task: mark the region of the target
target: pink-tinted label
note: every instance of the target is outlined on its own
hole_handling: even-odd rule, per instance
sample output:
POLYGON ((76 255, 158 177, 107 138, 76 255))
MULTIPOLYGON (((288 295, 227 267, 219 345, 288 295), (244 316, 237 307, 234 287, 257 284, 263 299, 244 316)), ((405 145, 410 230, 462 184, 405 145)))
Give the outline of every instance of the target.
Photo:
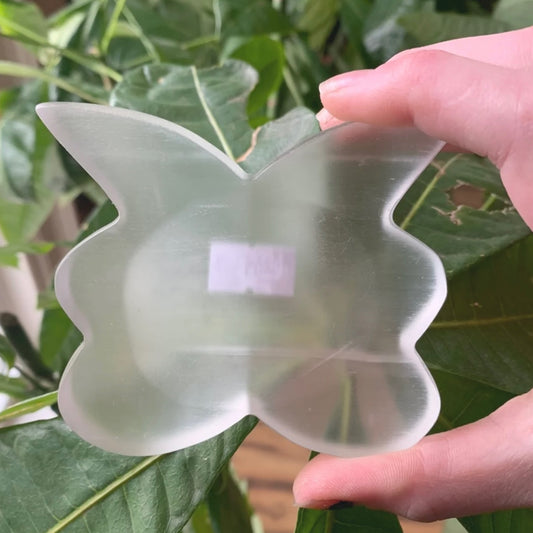
POLYGON ((215 241, 210 244, 208 287, 208 292, 227 292, 240 294, 248 292, 259 295, 294 296, 295 269, 296 258, 294 249, 286 246, 262 245, 251 245, 232 242, 215 241))

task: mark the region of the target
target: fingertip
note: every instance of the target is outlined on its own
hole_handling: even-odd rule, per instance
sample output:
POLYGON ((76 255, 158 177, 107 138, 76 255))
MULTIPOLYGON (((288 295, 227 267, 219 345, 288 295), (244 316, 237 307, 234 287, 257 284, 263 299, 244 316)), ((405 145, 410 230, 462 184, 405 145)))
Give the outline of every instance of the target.
MULTIPOLYGON (((335 491, 335 487, 330 487, 328 473, 330 461, 333 460, 333 467, 338 459, 323 455, 318 455, 303 467, 297 476, 293 484, 293 495, 295 503, 298 507, 318 509, 327 509, 339 501, 330 495, 331 490, 335 491)), ((336 483, 337 487, 340 484, 336 483)))
POLYGON ((332 127, 339 125, 343 123, 343 121, 337 118, 330 114, 327 110, 323 108, 322 110, 317 113, 316 117, 319 122, 321 130, 326 130, 332 127))

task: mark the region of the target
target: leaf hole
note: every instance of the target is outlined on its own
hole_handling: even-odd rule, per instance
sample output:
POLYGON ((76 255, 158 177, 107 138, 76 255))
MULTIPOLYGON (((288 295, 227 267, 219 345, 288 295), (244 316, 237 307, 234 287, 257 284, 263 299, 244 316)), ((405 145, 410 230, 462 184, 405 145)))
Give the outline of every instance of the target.
POLYGON ((451 202, 457 207, 464 206, 470 207, 476 209, 481 209, 485 204, 487 197, 487 193, 485 189, 473 186, 473 185, 465 183, 459 183, 458 185, 446 191, 451 202))

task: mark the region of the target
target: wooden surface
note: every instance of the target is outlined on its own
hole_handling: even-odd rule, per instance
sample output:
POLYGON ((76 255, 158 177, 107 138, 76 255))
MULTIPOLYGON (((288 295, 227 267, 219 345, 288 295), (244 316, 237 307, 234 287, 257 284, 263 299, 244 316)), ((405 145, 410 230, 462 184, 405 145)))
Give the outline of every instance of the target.
MULTIPOLYGON (((292 483, 296 475, 308 459, 308 451, 288 441, 264 425, 259 424, 234 456, 233 464, 240 478, 248 483, 250 502, 261 519, 265 533, 293 533, 296 522, 297 510, 293 503, 292 490, 292 483)), ((442 524, 419 524, 411 522, 401 521, 405 533, 440 533, 442 529, 442 524)))

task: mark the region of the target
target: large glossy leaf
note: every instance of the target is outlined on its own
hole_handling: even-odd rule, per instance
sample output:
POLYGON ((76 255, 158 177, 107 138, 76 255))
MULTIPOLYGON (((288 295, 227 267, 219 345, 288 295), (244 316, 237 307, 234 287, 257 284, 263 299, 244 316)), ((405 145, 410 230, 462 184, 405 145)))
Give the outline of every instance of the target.
POLYGON ((295 533, 401 533, 402 529, 396 516, 389 513, 373 511, 361 506, 353 508, 333 510, 329 511, 321 511, 305 509, 300 509, 295 533))
POLYGON ((0 499, 2 503, 0 514, 0 531, 17 533, 22 532, 115 533, 122 531, 145 533, 178 532, 185 525, 193 510, 202 500, 226 463, 256 422, 252 417, 248 417, 221 435, 197 446, 172 454, 142 458, 121 456, 107 453, 82 441, 59 420, 40 422, 0 430, 0 499))
POLYGON ((471 517, 461 518, 460 521, 469 533, 528 533, 533 530, 533 510, 529 509, 516 510, 493 513, 471 517))
POLYGON ((170 65, 152 65, 133 70, 126 74, 123 81, 116 86, 111 99, 113 105, 140 110, 167 119, 191 130, 226 152, 230 157, 237 158, 247 150, 250 145, 252 131, 247 121, 246 108, 248 96, 257 82, 257 75, 254 69, 245 63, 231 60, 219 67, 199 70, 193 66, 185 67, 170 65))
POLYGON ((314 114, 306 108, 296 108, 277 120, 270 122, 255 130, 250 149, 238 161, 247 172, 254 173, 260 170, 288 150, 292 148, 311 136, 319 133, 319 126, 314 114))
POLYGON ((444 264, 448 278, 476 263, 494 253, 529 235, 530 231, 512 207, 500 179, 498 170, 488 161, 473 155, 459 154, 441 154, 415 183, 405 196, 395 212, 395 221, 416 237, 422 240, 437 252, 444 264))
MULTIPOLYGON (((432 368, 442 370, 486 384, 507 392, 518 394, 529 390, 533 381, 533 285, 532 277, 533 265, 533 235, 496 254, 480 260, 478 264, 459 274, 449 281, 449 295, 443 308, 430 328, 420 341, 418 347, 428 365, 432 368)), ((443 391, 443 395, 454 393, 450 391, 443 391)))

